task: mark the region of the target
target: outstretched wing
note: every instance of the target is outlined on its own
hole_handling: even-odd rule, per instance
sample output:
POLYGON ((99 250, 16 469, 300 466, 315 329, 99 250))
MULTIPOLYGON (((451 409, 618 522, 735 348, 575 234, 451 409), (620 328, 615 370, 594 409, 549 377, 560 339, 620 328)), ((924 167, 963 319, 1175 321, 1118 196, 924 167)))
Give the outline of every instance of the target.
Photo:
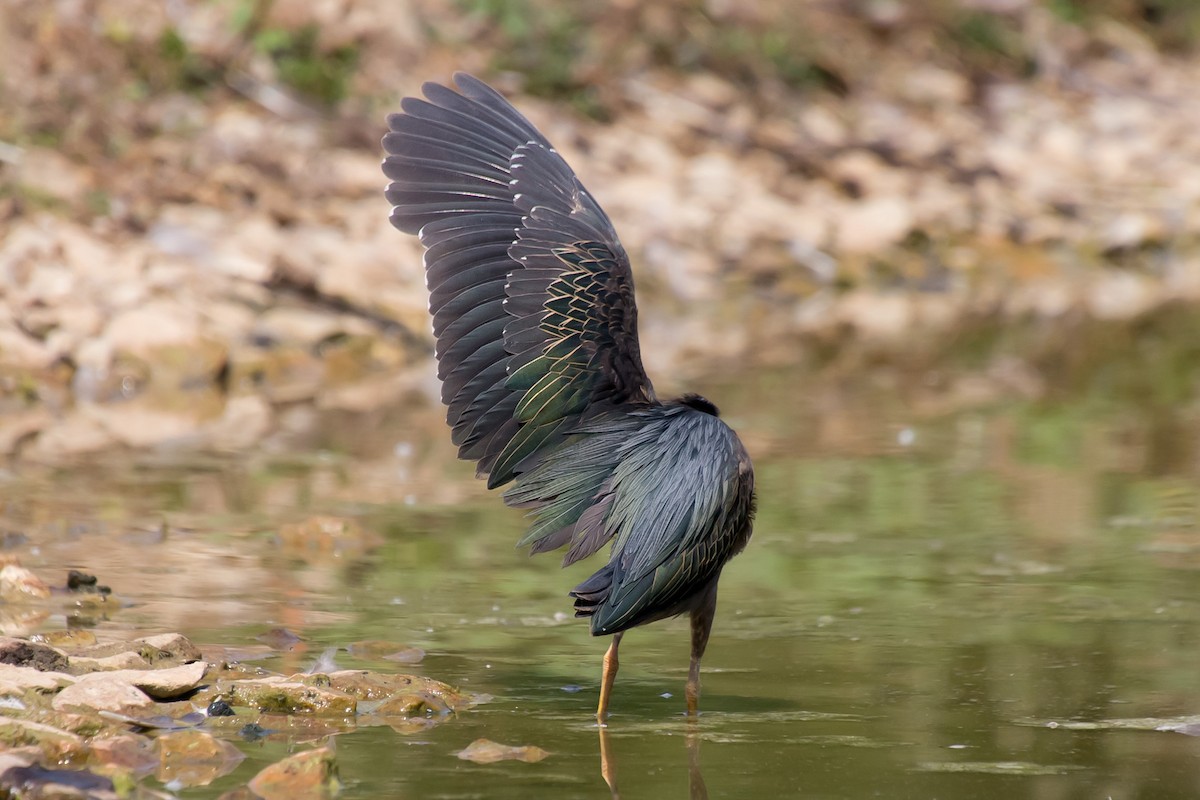
POLYGON ((514 479, 539 454, 562 443, 587 413, 615 405, 656 403, 653 388, 640 363, 631 268, 608 218, 545 138, 499 94, 474 77, 456 74, 458 92, 434 83, 422 87, 427 100, 404 98, 401 113, 392 115, 383 142, 392 223, 403 232, 418 233, 423 244, 443 402, 460 457, 478 462, 478 474, 489 474, 489 489, 514 479))

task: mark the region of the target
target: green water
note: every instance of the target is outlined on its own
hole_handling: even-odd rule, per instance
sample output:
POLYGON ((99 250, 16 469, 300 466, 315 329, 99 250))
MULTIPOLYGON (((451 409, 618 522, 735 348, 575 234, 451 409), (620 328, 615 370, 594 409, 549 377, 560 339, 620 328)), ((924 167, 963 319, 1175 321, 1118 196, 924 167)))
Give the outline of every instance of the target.
MULTIPOLYGON (((1162 730, 1200 713, 1200 417, 1194 409, 1076 400, 998 403, 945 414, 914 413, 919 400, 890 386, 812 391, 784 375, 707 387, 755 455, 761 511, 750 547, 726 569, 703 677, 702 716, 693 727, 682 716, 688 648, 686 619, 635 630, 625 638, 606 745, 620 797, 991 798, 1192 798, 1200 795, 1200 736, 1162 730), (1108 721, 1143 718, 1132 730, 1108 721)), ((593 720, 603 641, 570 617, 566 591, 596 567, 592 561, 561 571, 553 555, 531 559, 513 548, 523 521, 472 480, 470 467, 454 462, 435 407, 420 407, 369 420, 337 420, 313 455, 206 461, 161 457, 97 469, 25 468, 3 475, 1 516, 8 548, 41 575, 76 567, 98 574, 127 604, 101 619, 73 620, 105 632, 178 630, 202 644, 255 645, 262 632, 280 625, 308 639, 304 649, 256 662, 283 673, 307 668, 324 648, 381 638, 423 648, 428 656, 414 669, 337 655, 341 666, 420 672, 494 699, 419 734, 364 727, 335 737, 344 798, 603 798, 612 795, 601 775, 600 734, 593 720), (319 513, 355 520, 377 540, 324 548, 280 544, 279 527, 319 513), (472 764, 453 755, 478 737, 551 751, 541 763, 472 764)), ((215 797, 306 742, 279 737, 241 746, 250 757, 235 773, 209 786, 181 790, 180 797, 215 797)), ((23 633, 65 626, 69 619, 2 609, 5 629, 23 633)))

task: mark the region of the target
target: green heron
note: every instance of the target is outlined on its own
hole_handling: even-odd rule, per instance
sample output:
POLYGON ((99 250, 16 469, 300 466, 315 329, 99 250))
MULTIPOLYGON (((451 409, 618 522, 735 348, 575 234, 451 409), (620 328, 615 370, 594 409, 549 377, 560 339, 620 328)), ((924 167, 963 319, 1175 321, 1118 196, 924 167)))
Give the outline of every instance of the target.
POLYGON ((613 635, 604 659, 597 718, 603 722, 618 664, 618 645, 625 630, 664 618, 691 614, 691 659, 686 691, 688 715, 698 713, 699 667, 712 627, 720 571, 750 538, 754 503, 753 469, 745 448, 711 402, 693 393, 662 403, 642 367, 631 264, 607 215, 541 133, 494 89, 462 72, 454 77, 458 91, 432 82, 422 87, 426 99, 407 97, 388 119, 384 165, 393 226, 422 242, 442 397, 460 458, 475 461, 489 488, 513 484, 502 496, 509 506, 529 509, 534 523, 520 543, 536 554, 565 547, 564 567, 613 544, 608 562, 571 591, 576 616, 589 617, 592 635, 613 635))

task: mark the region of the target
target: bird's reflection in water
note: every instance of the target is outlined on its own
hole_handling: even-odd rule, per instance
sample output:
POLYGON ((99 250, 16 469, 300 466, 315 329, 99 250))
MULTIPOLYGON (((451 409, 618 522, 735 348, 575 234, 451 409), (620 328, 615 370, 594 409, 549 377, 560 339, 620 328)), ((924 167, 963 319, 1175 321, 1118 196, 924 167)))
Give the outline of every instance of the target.
MULTIPOLYGON (((701 769, 700 754, 700 735, 698 721, 694 718, 689 718, 685 737, 689 778, 689 800, 708 800, 708 793, 701 769)), ((620 800, 620 793, 618 788, 616 759, 607 725, 600 725, 599 729, 600 765, 601 774, 610 790, 613 800, 620 800)))

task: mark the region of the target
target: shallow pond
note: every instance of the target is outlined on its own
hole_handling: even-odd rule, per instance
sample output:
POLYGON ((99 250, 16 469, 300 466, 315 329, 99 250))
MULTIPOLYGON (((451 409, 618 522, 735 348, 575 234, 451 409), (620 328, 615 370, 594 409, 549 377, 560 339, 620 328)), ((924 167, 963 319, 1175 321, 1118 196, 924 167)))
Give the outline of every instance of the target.
MULTIPOLYGON (((248 648, 258 664, 282 673, 307 669, 326 648, 380 638, 427 652, 415 667, 336 654, 339 666, 424 673, 493 699, 440 725, 408 734, 385 727, 360 728, 335 737, 344 798, 597 798, 611 796, 601 773, 601 746, 621 797, 1006 798, 1193 798, 1200 793, 1200 458, 1200 429, 1195 412, 1077 402, 987 405, 969 412, 919 414, 890 387, 812 392, 787 375, 770 374, 709 389, 756 456, 761 509, 752 545, 724 572, 717 622, 705 661, 701 719, 693 726, 681 716, 688 649, 686 619, 658 624, 627 635, 605 741, 593 720, 603 641, 570 617, 566 591, 595 567, 589 562, 561 571, 553 555, 531 559, 513 547, 523 524, 453 459, 436 407, 403 409, 373 418, 333 421, 311 456, 267 455, 236 461, 165 457, 76 469, 23 468, 0 476, 0 530, 5 548, 44 577, 82 568, 113 587, 124 606, 99 618, 0 606, 5 632, 23 633, 88 624, 102 637, 120 632, 180 631, 198 643, 248 648), (478 737, 551 751, 540 763, 473 764, 453 755, 478 737), (332 515, 361 528, 342 538, 291 538, 280 530, 316 515, 332 515), (304 638, 293 650, 266 652, 259 637, 280 626, 304 638)), ((276 737, 238 745, 250 756, 236 772, 209 786, 179 790, 180 797, 215 797, 304 743, 276 737)))

